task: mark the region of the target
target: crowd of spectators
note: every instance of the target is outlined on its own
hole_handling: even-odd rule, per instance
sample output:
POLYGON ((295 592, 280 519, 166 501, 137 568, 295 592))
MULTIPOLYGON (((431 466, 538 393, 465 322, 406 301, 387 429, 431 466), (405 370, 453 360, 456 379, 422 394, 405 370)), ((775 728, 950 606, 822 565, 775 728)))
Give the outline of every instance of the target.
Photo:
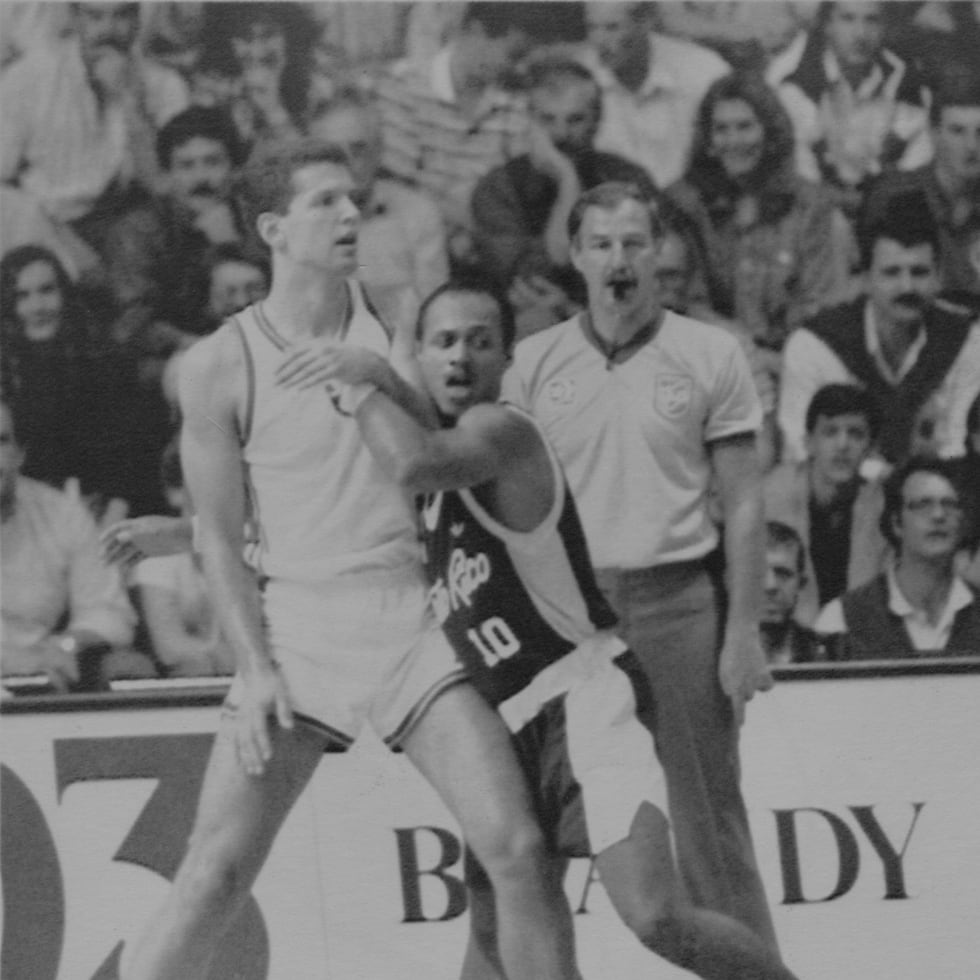
POLYGON ((98 527, 121 516, 186 511, 173 440, 179 422, 172 392, 181 352, 268 290, 268 258, 239 201, 235 177, 256 146, 308 134, 339 144, 348 154, 362 218, 358 273, 387 320, 413 319, 422 300, 452 272, 478 266, 508 294, 521 338, 560 321, 583 306, 583 284, 569 262, 568 216, 581 193, 609 179, 634 183, 657 205, 667 229, 656 276, 667 307, 734 333, 748 356, 765 413, 759 451, 765 476, 767 577, 762 632, 774 664, 932 653, 980 654, 980 3, 713 2, 305 3, 4 3, 0 9, 0 211, 3 434, 3 675, 42 673, 57 690, 114 677, 222 673, 232 664, 214 628, 194 561, 151 563, 125 582, 98 561, 98 527), (91 647, 99 668, 77 673, 77 652, 91 647))

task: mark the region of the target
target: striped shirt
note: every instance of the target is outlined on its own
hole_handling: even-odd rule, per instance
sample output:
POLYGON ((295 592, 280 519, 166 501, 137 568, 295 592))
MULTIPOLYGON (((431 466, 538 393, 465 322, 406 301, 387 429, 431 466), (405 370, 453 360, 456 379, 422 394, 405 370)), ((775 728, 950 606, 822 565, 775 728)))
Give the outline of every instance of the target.
POLYGON ((493 88, 485 92, 474 115, 465 115, 455 97, 450 74, 450 48, 444 48, 429 64, 421 65, 402 61, 375 79, 371 85, 382 116, 384 139, 383 165, 391 174, 427 190, 433 195, 450 227, 470 227, 469 201, 477 181, 489 171, 527 150, 528 117, 523 99, 493 88))

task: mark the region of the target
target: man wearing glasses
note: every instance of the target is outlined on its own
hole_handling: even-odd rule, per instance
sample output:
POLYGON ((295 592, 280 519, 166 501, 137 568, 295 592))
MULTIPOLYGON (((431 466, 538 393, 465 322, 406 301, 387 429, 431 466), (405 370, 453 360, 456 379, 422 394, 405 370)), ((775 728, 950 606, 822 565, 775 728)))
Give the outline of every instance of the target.
POLYGON ((888 570, 864 586, 848 592, 825 607, 815 623, 816 632, 827 635, 832 659, 862 660, 923 655, 959 656, 980 654, 980 594, 956 573, 956 560, 963 534, 963 502, 949 462, 942 460, 913 458, 893 472, 886 484, 881 529, 896 551, 896 560, 888 570))

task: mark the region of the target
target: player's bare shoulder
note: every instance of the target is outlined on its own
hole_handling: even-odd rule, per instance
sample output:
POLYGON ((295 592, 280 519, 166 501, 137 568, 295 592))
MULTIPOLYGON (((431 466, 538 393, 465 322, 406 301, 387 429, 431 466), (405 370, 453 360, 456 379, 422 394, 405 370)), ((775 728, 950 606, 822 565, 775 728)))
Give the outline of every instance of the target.
POLYGON ((506 463, 512 465, 523 464, 530 460, 546 457, 547 451, 541 434, 537 426, 527 414, 503 403, 484 402, 472 406, 460 418, 457 424, 485 439, 501 456, 506 463))
POLYGON ((202 417, 235 419, 239 413, 247 376, 247 363, 242 341, 234 324, 229 320, 212 334, 196 343, 182 354, 178 375, 178 398, 183 417, 189 421, 202 417))

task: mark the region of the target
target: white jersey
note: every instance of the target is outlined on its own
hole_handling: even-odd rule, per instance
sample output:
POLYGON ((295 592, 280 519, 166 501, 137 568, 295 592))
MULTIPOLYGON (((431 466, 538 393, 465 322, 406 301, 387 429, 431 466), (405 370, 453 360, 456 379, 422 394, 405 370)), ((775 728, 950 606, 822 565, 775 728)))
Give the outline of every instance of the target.
MULTIPOLYGON (((254 560, 259 574, 275 579, 305 583, 331 582, 342 576, 400 571, 415 563, 421 569, 413 501, 381 470, 362 439, 354 418, 341 412, 324 388, 297 390, 276 385, 274 375, 289 345, 256 304, 239 313, 232 321, 241 338, 246 355, 248 379, 243 431, 243 461, 259 543, 254 560)), ((355 280, 348 280, 348 313, 340 337, 345 344, 367 348, 387 356, 390 339, 355 280)))

